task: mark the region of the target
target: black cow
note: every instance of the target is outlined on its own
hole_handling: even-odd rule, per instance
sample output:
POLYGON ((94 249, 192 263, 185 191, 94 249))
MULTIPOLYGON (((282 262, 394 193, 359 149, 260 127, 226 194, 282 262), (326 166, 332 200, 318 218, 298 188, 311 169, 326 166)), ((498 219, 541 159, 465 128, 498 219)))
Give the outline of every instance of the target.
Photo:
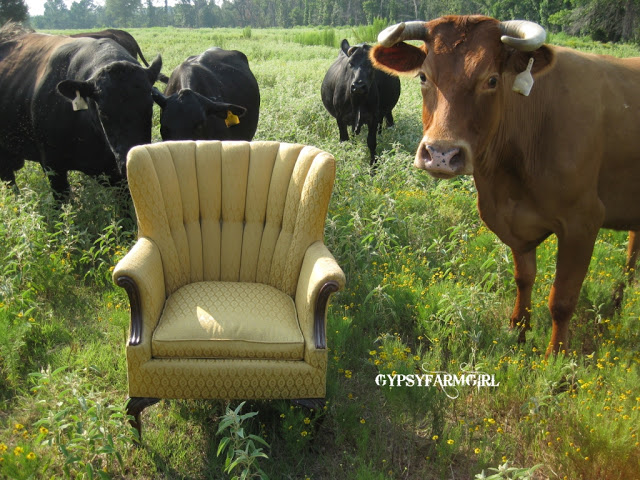
POLYGON ((351 46, 344 38, 338 57, 328 70, 322 82, 321 95, 324 105, 331 115, 336 118, 340 134, 340 141, 350 140, 347 128, 350 124, 353 132, 357 135, 365 123, 368 127, 367 145, 370 151, 370 164, 374 165, 377 143, 376 134, 381 129, 384 118, 389 128, 394 124, 392 112, 400 96, 400 83, 399 79, 373 67, 369 58, 370 45, 362 44, 351 46))
POLYGON ((109 38, 115 41, 125 48, 129 54, 135 58, 139 56, 144 65, 148 67, 149 65, 143 55, 137 42, 131 34, 123 30, 115 29, 107 29, 99 31, 78 33, 69 36, 75 38, 85 37, 97 39, 105 38, 109 38))
MULTIPOLYGON (((76 38, 85 37, 97 39, 108 38, 113 40, 125 48, 130 55, 135 58, 139 57, 142 62, 145 66, 149 67, 149 64, 145 58, 135 38, 129 33, 123 30, 115 29, 106 29, 101 31, 91 32, 86 32, 70 35, 70 37, 76 38)), ((167 83, 168 79, 165 74, 159 74, 158 80, 164 83, 167 83)))
POLYGON ((251 140, 255 133, 259 119, 260 96, 258 84, 249 67, 247 57, 241 52, 233 50, 228 51, 216 47, 209 49, 197 56, 191 56, 175 69, 171 75, 164 95, 157 90, 154 91, 154 99, 162 109, 161 118, 161 135, 164 140, 208 139, 225 140, 251 140))
POLYGON ((0 139, 0 178, 15 185, 15 171, 24 166, 24 159, 38 161, 49 175, 49 181, 57 197, 62 200, 69 194, 68 170, 77 170, 90 175, 107 174, 113 182, 124 178, 126 155, 132 146, 151 142, 152 101, 151 90, 163 63, 159 55, 146 70, 117 43, 109 39, 74 38, 29 32, 11 23, 0 29, 0 139))

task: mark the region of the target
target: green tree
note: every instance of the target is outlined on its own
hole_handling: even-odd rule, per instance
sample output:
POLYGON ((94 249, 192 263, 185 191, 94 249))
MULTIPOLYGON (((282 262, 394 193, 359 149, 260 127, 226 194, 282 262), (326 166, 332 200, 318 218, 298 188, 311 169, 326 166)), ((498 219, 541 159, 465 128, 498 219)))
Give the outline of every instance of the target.
POLYGON ((137 14, 142 6, 141 0, 105 0, 105 12, 108 22, 113 26, 133 26, 137 14))
POLYGON ((570 0, 573 8, 564 10, 558 15, 550 16, 555 24, 560 24, 569 34, 589 35, 596 41, 638 41, 638 33, 640 5, 639 0, 570 0))
POLYGON ((182 0, 174 6, 174 25, 181 27, 194 27, 196 22, 196 13, 193 5, 191 5, 190 0, 182 0))
POLYGON ((147 26, 150 27, 158 26, 160 25, 159 21, 159 17, 157 13, 157 8, 153 4, 153 0, 146 0, 146 6, 147 26))
POLYGON ((80 0, 72 3, 68 13, 69 27, 73 28, 86 29, 92 28, 96 24, 95 9, 95 5, 93 0, 80 0))
POLYGON ((68 27, 69 12, 63 0, 48 0, 44 5, 44 18, 46 21, 46 28, 61 29, 68 27))
POLYGON ((0 0, 0 26, 8 21, 22 22, 28 18, 28 9, 24 1, 25 0, 0 0))
POLYGON ((206 0, 195 0, 196 18, 196 27, 201 28, 209 27, 213 27, 215 19, 212 6, 216 4, 212 1, 213 5, 209 4, 206 0))

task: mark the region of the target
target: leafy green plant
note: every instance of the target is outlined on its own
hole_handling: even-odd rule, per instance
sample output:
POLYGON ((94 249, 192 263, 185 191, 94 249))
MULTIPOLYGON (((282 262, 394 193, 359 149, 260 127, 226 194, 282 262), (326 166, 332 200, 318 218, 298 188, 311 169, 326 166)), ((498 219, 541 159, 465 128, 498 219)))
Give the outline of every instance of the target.
POLYGON ((484 470, 479 474, 478 474, 473 478, 480 480, 514 480, 518 479, 527 480, 531 480, 533 472, 542 466, 542 463, 529 468, 521 468, 509 466, 510 462, 505 460, 505 463, 495 468, 489 468, 490 471, 497 472, 488 476, 485 474, 484 470))
POLYGON ((46 369, 29 375, 33 382, 32 392, 35 396, 39 419, 32 424, 35 433, 21 423, 16 423, 9 443, 0 443, 0 478, 33 478, 37 471, 38 476, 63 475, 67 478, 112 478, 112 474, 122 474, 125 469, 123 454, 133 447, 137 438, 137 431, 130 426, 124 403, 115 403, 106 398, 103 393, 92 386, 91 381, 79 372, 60 367, 54 370, 46 369))
POLYGON ((32 434, 20 423, 13 424, 13 433, 14 441, 8 444, 0 441, 0 477, 15 480, 38 478, 38 475, 46 471, 51 460, 42 457, 33 451, 38 450, 37 445, 44 441, 49 431, 41 427, 38 433, 32 434))
POLYGON ((52 371, 44 371, 30 375, 36 384, 32 390, 37 394, 45 391, 47 396, 58 389, 58 408, 54 411, 48 411, 34 426, 43 427, 53 433, 45 442, 48 446, 55 448, 64 457, 63 472, 67 477, 82 478, 111 478, 111 472, 115 473, 124 471, 123 452, 133 447, 137 439, 137 431, 130 426, 124 403, 113 403, 106 398, 87 381, 75 372, 67 372, 65 366, 52 371))
POLYGON ((268 448, 269 444, 262 438, 254 434, 247 433, 244 425, 246 421, 256 416, 258 412, 239 413, 246 402, 241 402, 233 411, 228 405, 225 414, 221 418, 217 434, 224 435, 218 446, 217 457, 226 451, 226 458, 224 466, 224 472, 230 474, 237 470, 241 472, 232 476, 232 480, 242 480, 252 478, 261 478, 266 480, 268 478, 257 462, 261 458, 269 458, 261 447, 257 447, 256 442, 268 448))

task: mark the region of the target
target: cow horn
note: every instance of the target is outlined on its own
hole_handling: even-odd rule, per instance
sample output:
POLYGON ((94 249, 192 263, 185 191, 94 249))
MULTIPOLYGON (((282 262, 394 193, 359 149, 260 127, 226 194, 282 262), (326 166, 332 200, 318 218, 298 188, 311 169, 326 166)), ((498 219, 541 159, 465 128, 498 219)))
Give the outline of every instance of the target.
POLYGON ((426 40, 428 30, 425 23, 421 21, 410 21, 401 23, 388 27, 378 35, 378 43, 385 47, 390 47, 400 42, 407 40, 426 40))
POLYGON ((536 50, 545 42, 546 36, 546 32, 543 27, 533 22, 521 20, 513 20, 501 22, 501 27, 503 34, 501 37, 502 42, 520 51, 528 52, 536 50))

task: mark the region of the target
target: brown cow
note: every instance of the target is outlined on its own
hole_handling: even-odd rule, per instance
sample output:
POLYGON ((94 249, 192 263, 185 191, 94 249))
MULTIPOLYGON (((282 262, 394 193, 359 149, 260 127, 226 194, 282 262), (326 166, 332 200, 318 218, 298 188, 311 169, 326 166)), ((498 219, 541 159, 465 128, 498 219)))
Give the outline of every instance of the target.
POLYGON ((520 342, 530 327, 531 294, 536 272, 536 247, 552 233, 559 238, 555 280, 548 300, 553 324, 547 355, 567 349, 569 326, 600 228, 632 230, 627 268, 632 271, 640 240, 634 232, 640 229, 640 103, 640 58, 617 59, 544 44, 546 34, 538 24, 520 21, 502 22, 482 16, 451 16, 429 21, 394 25, 381 33, 371 55, 375 65, 389 72, 420 76, 423 99, 423 136, 415 158, 415 165, 440 179, 473 173, 478 193, 478 209, 483 220, 513 252, 517 297, 510 326, 522 326, 520 342), (526 83, 531 58, 534 83, 517 94, 513 89, 517 77, 519 84, 526 83), (425 42, 419 48, 404 42, 417 39, 425 42))

